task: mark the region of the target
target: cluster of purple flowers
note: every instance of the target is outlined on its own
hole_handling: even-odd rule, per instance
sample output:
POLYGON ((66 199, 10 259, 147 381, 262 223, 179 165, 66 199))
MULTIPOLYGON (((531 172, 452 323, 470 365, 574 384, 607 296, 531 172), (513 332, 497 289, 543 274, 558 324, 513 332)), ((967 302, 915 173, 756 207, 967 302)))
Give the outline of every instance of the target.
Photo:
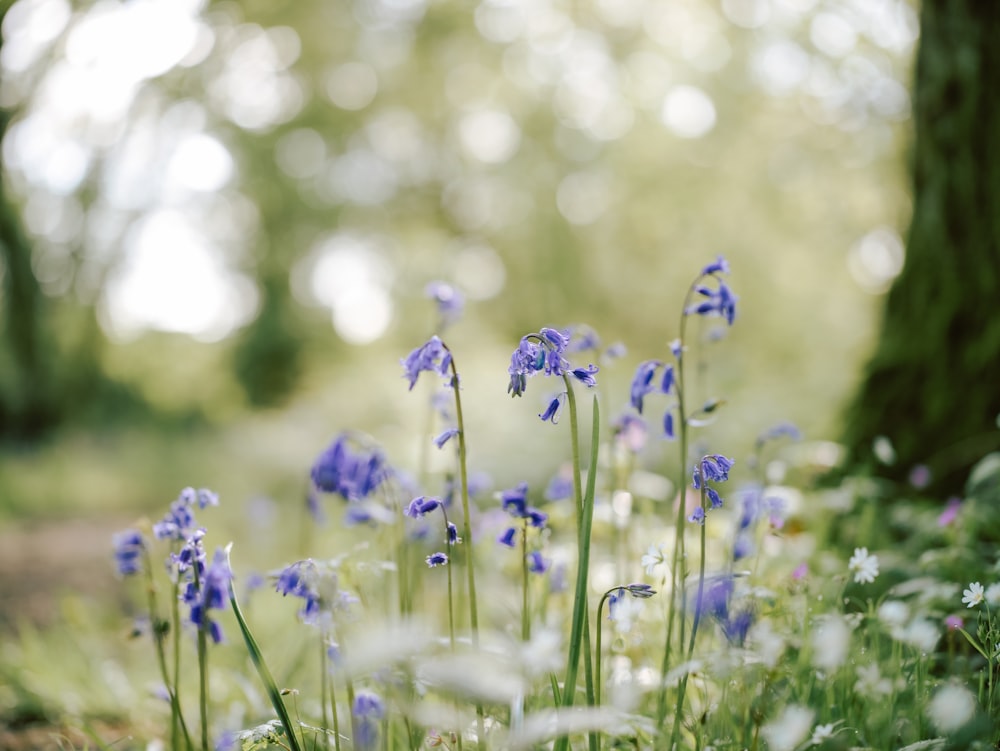
MULTIPOLYGON (((630 402, 633 408, 641 415, 643 411, 645 397, 653 392, 657 392, 667 395, 676 392, 674 367, 659 360, 648 360, 639 364, 634 375, 630 388, 630 402), (655 376, 662 365, 664 371, 657 382, 655 376)), ((673 405, 665 411, 663 419, 664 435, 670 439, 675 436, 673 405)), ((679 354, 679 344, 677 350, 679 354)))
POLYGON ((385 716, 385 705, 381 698, 369 691, 358 691, 355 697, 352 707, 353 724, 355 733, 354 740, 354 748, 360 751, 368 751, 377 747, 379 733, 379 723, 385 716))
MULTIPOLYGON (((371 496, 391 475, 391 470, 383 453, 378 449, 358 450, 351 447, 348 435, 341 433, 318 458, 311 469, 312 482, 315 489, 322 492, 336 494, 353 504, 363 501, 371 496)), ((352 523, 361 523, 375 520, 370 510, 357 505, 353 505, 348 509, 347 522, 352 523)))
POLYGON ((171 557, 179 575, 184 577, 186 583, 181 595, 181 601, 189 607, 189 619, 193 625, 208 632, 214 643, 223 641, 223 633, 220 625, 209 616, 208 611, 214 609, 224 609, 229 596, 229 588, 232 576, 225 551, 219 548, 216 552, 211 565, 206 566, 206 556, 202 542, 205 533, 204 529, 199 529, 192 533, 179 552, 171 557))
POLYGON ((405 358, 400 361, 404 370, 404 376, 409 380, 409 390, 413 389, 421 372, 433 372, 445 378, 448 374, 452 360, 451 353, 443 342, 438 336, 434 335, 426 342, 412 351, 405 358))
MULTIPOLYGON (((522 519, 525 525, 541 530, 547 526, 548 515, 527 503, 528 485, 525 481, 515 487, 501 492, 500 497, 503 510, 516 519, 522 519)), ((549 568, 549 562, 545 560, 539 551, 532 551, 527 554, 529 570, 535 573, 543 573, 549 568)), ((496 539, 503 546, 516 548, 517 527, 509 527, 496 539)))
POLYGON ((698 617, 708 616, 717 622, 729 642, 737 646, 742 646, 755 617, 754 610, 748 605, 735 610, 732 606, 735 587, 735 577, 731 574, 724 574, 706 579, 700 598, 696 590, 694 597, 694 610, 698 617))
POLYGON ((219 498, 217 494, 206 488, 196 489, 189 487, 183 489, 176 500, 172 502, 169 510, 162 520, 153 525, 154 538, 170 540, 185 541, 197 528, 193 509, 196 504, 201 509, 219 505, 219 498))
MULTIPOLYGON (((438 498, 422 496, 413 499, 404 511, 405 515, 415 519, 420 518, 440 508, 444 516, 446 528, 446 543, 451 546, 461 543, 462 539, 459 537, 456 525, 448 520, 444 501, 438 498)), ((438 551, 430 555, 425 559, 429 567, 433 568, 439 566, 448 564, 450 558, 446 553, 438 551)))
POLYGON ((647 599, 656 594, 651 585, 640 583, 634 583, 628 585, 619 587, 612 591, 608 598, 608 620, 616 620, 617 608, 627 595, 637 599, 647 599))
MULTIPOLYGON (((563 376, 568 374, 588 387, 596 386, 595 375, 599 372, 599 368, 592 364, 582 367, 573 367, 564 355, 569 351, 571 332, 546 327, 535 333, 525 335, 512 355, 508 371, 509 377, 508 392, 513 396, 522 396, 525 390, 527 379, 540 372, 547 376, 563 376)), ((555 421, 561 401, 560 397, 556 397, 550 403, 548 408, 540 416, 544 420, 555 421)))
MULTIPOLYGON (((718 483, 727 481, 734 461, 721 455, 713 454, 704 456, 698 465, 694 467, 692 475, 692 486, 697 490, 703 490, 705 495, 710 500, 710 510, 722 507, 723 501, 717 490, 707 483, 718 483)), ((688 518, 690 522, 704 523, 706 511, 702 506, 698 506, 688 518)))
POLYGON ((722 316, 731 327, 735 319, 736 310, 735 306, 738 299, 719 275, 729 273, 729 263, 720 255, 716 261, 704 267, 693 288, 696 293, 704 299, 687 307, 684 315, 722 316), (714 289, 698 282, 706 278, 710 278, 716 280, 716 285, 714 289))
POLYGON ((113 548, 117 571, 122 576, 128 576, 140 573, 142 569, 142 557, 145 546, 144 536, 138 530, 128 529, 113 535, 113 548))
POLYGON ((292 564, 283 569, 277 579, 275 586, 276 591, 284 596, 291 595, 303 600, 303 607, 298 614, 305 623, 314 623, 320 612, 320 597, 318 585, 318 572, 315 564, 310 558, 292 564))

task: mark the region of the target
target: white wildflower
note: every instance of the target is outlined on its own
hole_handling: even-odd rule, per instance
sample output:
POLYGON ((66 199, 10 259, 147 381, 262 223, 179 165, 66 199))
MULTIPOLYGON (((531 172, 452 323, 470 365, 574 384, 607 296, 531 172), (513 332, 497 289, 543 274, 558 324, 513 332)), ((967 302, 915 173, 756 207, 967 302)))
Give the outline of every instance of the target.
POLYGON ((840 721, 834 723, 818 725, 814 729, 809 744, 812 745, 817 745, 821 744, 826 740, 833 738, 837 731, 836 728, 840 721))
POLYGON ((773 627, 769 620, 763 620, 752 626, 748 636, 748 643, 759 655, 765 666, 769 668, 775 668, 786 647, 785 639, 773 627))
POLYGON ((991 607, 996 607, 1000 606, 1000 583, 993 583, 988 586, 985 591, 985 597, 987 604, 991 607))
POLYGON ((835 671, 843 664, 847 656, 851 635, 851 630, 842 617, 834 615, 822 617, 813 633, 812 638, 813 653, 812 662, 815 667, 821 670, 835 671))
POLYGON ((893 627, 899 627, 905 625, 909 617, 909 608, 904 602, 897 600, 887 600, 880 605, 878 609, 878 618, 892 630, 893 627))
POLYGON ((854 554, 850 559, 848 563, 849 571, 854 574, 854 581, 857 583, 872 583, 879 574, 879 562, 877 556, 869 553, 866 547, 854 549, 854 554))
POLYGON ((646 552, 641 559, 641 564, 644 568, 647 575, 653 575, 657 566, 665 562, 662 545, 651 544, 646 552))
POLYGON ((878 663, 872 663, 866 666, 858 666, 857 671, 858 679, 854 687, 856 692, 867 696, 874 697, 882 695, 889 695, 892 691, 892 684, 888 678, 881 677, 878 663))
POLYGON ((761 731, 769 746, 772 751, 793 751, 806 737, 811 729, 814 713, 811 709, 796 705, 790 705, 785 708, 776 720, 763 726, 761 731))
POLYGON ((982 603, 985 596, 983 587, 980 582, 972 582, 967 589, 963 591, 962 603, 967 604, 968 608, 972 608, 982 603))
POLYGON ((943 733, 950 733, 956 731, 972 719, 975 710, 976 700, 972 693, 965 687, 954 683, 949 683, 938 690, 927 706, 927 715, 938 730, 943 733))
POLYGON ((941 636, 939 628, 931 621, 925 618, 917 617, 902 630, 899 639, 905 643, 925 653, 932 652, 935 648, 941 636))

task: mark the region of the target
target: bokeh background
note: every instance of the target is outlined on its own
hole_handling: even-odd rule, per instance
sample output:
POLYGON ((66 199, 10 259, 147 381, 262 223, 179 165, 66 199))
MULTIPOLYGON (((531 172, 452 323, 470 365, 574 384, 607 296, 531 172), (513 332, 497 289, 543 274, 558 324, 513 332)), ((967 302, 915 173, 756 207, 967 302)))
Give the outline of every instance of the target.
MULTIPOLYGON (((70 575, 83 559, 107 564, 110 532, 142 513, 159 514, 184 485, 212 487, 232 509, 265 508, 278 520, 300 518, 309 464, 337 432, 348 427, 372 433, 399 466, 414 468, 427 441, 426 390, 408 394, 398 360, 435 330, 436 314, 424 291, 428 281, 447 280, 467 296, 465 315, 445 333, 463 374, 472 464, 502 486, 549 477, 566 455, 565 445, 536 419, 550 393, 541 382, 515 403, 506 394, 508 356, 522 334, 545 325, 591 324, 605 343, 626 342, 627 357, 601 374, 606 418, 624 407, 633 365, 664 354, 677 332, 683 294, 697 270, 721 253, 730 261, 739 319, 720 341, 716 325, 702 326, 703 397, 725 397, 724 415, 706 434, 722 452, 743 456, 758 431, 788 419, 812 439, 837 438, 842 413, 875 341, 882 296, 903 266, 902 232, 909 220, 910 78, 919 25, 914 4, 903 0, 323 0, 216 2, 205 0, 22 0, 5 4, 0 47, 4 241, 0 365, 0 595, 6 613, 49 590, 85 586, 70 575), (44 582, 20 576, 27 560, 44 582)), ((654 446, 649 464, 667 455, 654 446)))

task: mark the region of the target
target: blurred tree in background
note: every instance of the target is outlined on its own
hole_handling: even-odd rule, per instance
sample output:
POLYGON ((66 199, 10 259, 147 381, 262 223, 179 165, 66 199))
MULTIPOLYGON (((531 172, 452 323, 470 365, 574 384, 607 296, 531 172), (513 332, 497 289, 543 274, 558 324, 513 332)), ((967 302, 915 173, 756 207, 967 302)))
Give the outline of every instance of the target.
POLYGON ((847 418, 846 442, 851 451, 848 467, 863 463, 896 480, 904 480, 915 465, 927 465, 937 487, 946 492, 960 493, 971 466, 987 452, 1000 447, 1000 158, 1000 98, 992 82, 1000 80, 1000 50, 995 42, 1000 31, 1000 4, 924 0, 921 12, 921 33, 914 87, 913 209, 904 268, 887 296, 878 346, 847 418), (888 464, 873 457, 872 448, 880 435, 890 439, 896 457, 888 464))
MULTIPOLYGON (((583 4, 551 0, 376 0, 283 2, 178 0, 19 0, 4 7, 0 105, 11 117, 3 138, 4 196, 23 221, 23 243, 5 250, 0 405, 18 405, 29 391, 46 406, 50 426, 84 410, 99 424, 115 416, 219 420, 254 407, 312 401, 374 360, 391 366, 429 331, 433 316, 421 290, 436 277, 455 283, 470 298, 468 321, 453 332, 464 352, 490 358, 501 398, 505 387, 504 353, 526 330, 598 320, 605 341, 626 340, 637 360, 657 355, 676 334, 677 313, 690 273, 721 252, 737 273, 741 318, 706 390, 727 394, 732 424, 752 435, 778 419, 793 419, 814 435, 834 430, 873 336, 873 307, 902 265, 903 248, 896 229, 909 219, 903 164, 911 105, 905 84, 918 31, 913 5, 905 0, 595 0, 583 4)), ((352 409, 366 400, 385 410, 371 387, 348 392, 352 409)), ((0 433, 18 433, 5 416, 0 433)))

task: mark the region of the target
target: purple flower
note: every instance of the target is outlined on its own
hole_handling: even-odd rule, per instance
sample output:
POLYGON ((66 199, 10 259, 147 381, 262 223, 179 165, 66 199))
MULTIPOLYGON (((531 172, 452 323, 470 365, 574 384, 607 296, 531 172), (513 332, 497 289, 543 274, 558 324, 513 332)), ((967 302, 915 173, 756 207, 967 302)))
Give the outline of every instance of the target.
POLYGON ((735 305, 738 299, 724 282, 719 280, 716 290, 699 284, 695 289, 698 294, 705 298, 702 302, 691 305, 685 311, 685 315, 695 314, 705 316, 718 315, 726 319, 728 325, 732 325, 735 319, 735 305))
POLYGON ((443 323, 452 323, 460 317, 463 310, 465 301, 464 296, 460 291, 451 285, 442 281, 432 281, 425 288, 425 295, 436 303, 438 313, 443 323))
POLYGON ((454 523, 448 522, 446 526, 447 532, 447 543, 450 545, 461 543, 462 539, 459 535, 457 527, 454 523))
POLYGON ((142 569, 142 554, 145 547, 144 538, 138 530, 128 529, 114 535, 113 540, 114 555, 118 572, 122 576, 128 576, 140 573, 142 569))
POLYGON ((419 518, 439 508, 442 504, 440 500, 432 497, 421 496, 412 500, 405 511, 405 515, 412 518, 419 518))
POLYGON ((669 409, 664 413, 663 424, 665 437, 672 439, 675 437, 673 410, 669 409))
POLYGON ((643 403, 644 396, 650 393, 654 390, 652 382, 656 370, 663 362, 656 360, 650 360, 640 363, 636 370, 631 384, 630 393, 630 402, 637 412, 642 413, 643 403))
POLYGON ((549 421, 555 424, 559 421, 557 420, 564 394, 559 394, 553 398, 544 412, 539 414, 542 421, 549 421))
POLYGON ((574 487, 571 472, 567 473, 560 470, 557 474, 552 477, 544 493, 544 498, 549 501, 553 501, 564 500, 572 497, 574 492, 574 487))
POLYGON ((524 517, 526 513, 528 486, 527 482, 521 482, 516 487, 507 490, 501 491, 500 498, 503 510, 516 517, 524 517))
POLYGON ((190 621, 199 628, 207 630, 214 643, 219 644, 223 639, 223 633, 220 625, 208 615, 208 610, 225 608, 229 595, 229 588, 232 576, 225 551, 219 548, 199 584, 199 590, 191 604, 190 621))
POLYGON ((197 503, 200 509, 204 509, 209 506, 219 506, 219 497, 217 493, 206 488, 197 489, 196 495, 197 503))
POLYGON ((696 467, 694 475, 694 485, 695 489, 700 489, 702 475, 707 480, 714 482, 724 482, 728 480, 728 475, 735 461, 720 455, 707 455, 700 461, 700 471, 696 467))
POLYGON ((527 555, 528 565, 528 570, 532 573, 541 574, 548 570, 550 564, 543 557, 539 551, 532 551, 527 555))
POLYGON ((512 548, 516 547, 516 541, 517 529, 513 527, 509 528, 497 538, 497 542, 505 546, 512 548))
POLYGON ((545 513, 533 507, 527 507, 525 513, 525 518, 527 518, 531 526, 535 528, 544 528, 546 525, 548 517, 545 513))
POLYGON ((436 552, 426 557, 426 562, 429 568, 433 568, 438 566, 447 565, 449 561, 447 554, 440 552, 436 552))
POLYGON ((571 375, 588 387, 592 387, 596 385, 596 379, 593 377, 599 372, 599 368, 593 364, 589 364, 586 368, 575 368, 571 370, 571 375))
POLYGON ((413 389, 420 373, 425 371, 436 373, 442 376, 447 376, 451 361, 451 354, 440 338, 434 335, 426 343, 415 349, 405 358, 400 361, 404 369, 404 376, 409 380, 409 390, 413 389))
POLYGON ((346 434, 340 434, 318 458, 311 469, 311 477, 316 488, 322 492, 339 494, 347 501, 357 501, 367 498, 389 477, 390 471, 385 458, 379 450, 363 451, 352 451, 346 434))
POLYGON ((695 522, 699 524, 704 524, 705 518, 705 512, 700 506, 695 508, 693 512, 686 518, 690 522, 695 522))
POLYGON ((511 363, 508 369, 510 380, 507 391, 513 396, 520 396, 524 393, 527 378, 542 370, 545 365, 545 349, 543 345, 531 340, 527 337, 522 337, 518 347, 511 356, 511 363))
POLYGON ((187 539, 196 527, 195 517, 191 508, 196 498, 196 492, 191 488, 185 488, 176 500, 172 502, 169 510, 162 520, 153 525, 153 531, 155 539, 167 539, 181 541, 187 539))
POLYGON ((703 268, 700 276, 707 276, 720 273, 727 274, 730 272, 729 265, 722 255, 718 255, 715 262, 711 263, 703 268))
POLYGON ((449 428, 444 431, 434 439, 434 443, 437 448, 440 449, 452 438, 459 434, 459 430, 456 428, 449 428))
POLYGON ((381 699, 373 693, 366 691, 361 691, 356 694, 352 709, 355 733, 354 744, 355 751, 371 751, 377 747, 379 732, 379 723, 385 716, 385 706, 381 699))

